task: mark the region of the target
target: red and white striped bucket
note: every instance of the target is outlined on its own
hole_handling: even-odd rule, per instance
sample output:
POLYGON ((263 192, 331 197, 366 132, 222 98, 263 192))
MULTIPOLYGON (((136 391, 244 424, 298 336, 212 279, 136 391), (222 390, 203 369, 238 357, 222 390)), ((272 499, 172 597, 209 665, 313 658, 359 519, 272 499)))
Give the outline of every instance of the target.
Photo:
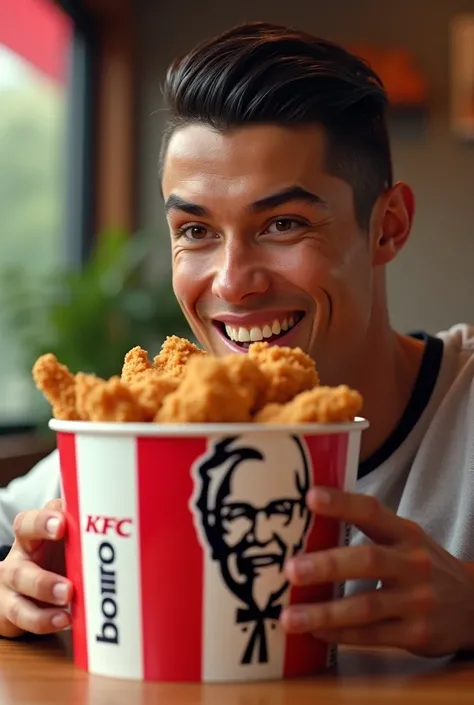
POLYGON ((285 635, 278 620, 282 608, 287 604, 331 599, 336 588, 332 585, 290 589, 283 573, 284 562, 298 551, 314 552, 344 543, 344 528, 334 521, 310 515, 304 501, 308 488, 313 484, 353 489, 357 470, 361 431, 369 424, 360 419, 348 424, 283 427, 248 424, 203 425, 113 424, 51 420, 50 425, 57 433, 67 520, 66 558, 68 575, 73 584, 72 625, 75 663, 91 673, 150 681, 201 682, 277 679, 309 675, 327 668, 332 650, 309 635, 285 635))

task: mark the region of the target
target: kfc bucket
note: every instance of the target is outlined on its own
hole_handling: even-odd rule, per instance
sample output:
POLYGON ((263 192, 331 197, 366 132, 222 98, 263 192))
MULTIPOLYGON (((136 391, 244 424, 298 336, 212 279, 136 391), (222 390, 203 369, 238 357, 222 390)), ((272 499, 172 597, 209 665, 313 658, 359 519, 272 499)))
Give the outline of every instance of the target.
POLYGON ((318 551, 344 542, 345 529, 335 521, 311 515, 305 505, 306 492, 313 484, 352 489, 357 471, 361 431, 369 425, 362 418, 349 423, 320 425, 204 424, 99 423, 52 420, 50 426, 57 434, 67 518, 66 569, 74 587, 72 621, 75 663, 94 674, 158 681, 226 681, 276 679, 308 675, 326 669, 332 650, 309 635, 285 636, 278 619, 286 604, 330 599, 339 586, 328 585, 308 588, 289 588, 282 569, 286 560, 299 551, 318 551))

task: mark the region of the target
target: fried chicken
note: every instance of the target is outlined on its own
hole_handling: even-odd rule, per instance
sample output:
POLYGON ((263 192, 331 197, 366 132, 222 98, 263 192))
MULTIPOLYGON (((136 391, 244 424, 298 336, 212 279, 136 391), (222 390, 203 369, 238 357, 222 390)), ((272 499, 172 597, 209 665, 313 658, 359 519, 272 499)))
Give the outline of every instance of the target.
POLYGON ((247 422, 251 420, 252 403, 255 395, 251 391, 251 385, 244 382, 252 377, 248 365, 227 365, 225 360, 209 356, 196 355, 188 362, 184 378, 177 390, 166 396, 154 421, 169 423, 181 423, 192 422, 196 423, 247 422))
POLYGON ((325 387, 321 386, 302 392, 291 401, 285 404, 270 403, 254 416, 254 422, 261 423, 285 424, 290 423, 338 423, 353 421, 356 415, 361 411, 363 401, 361 395, 356 391, 344 385, 336 387, 325 387))
POLYGON ((139 346, 136 346, 125 355, 124 363, 122 368, 121 377, 122 381, 129 382, 133 380, 138 376, 148 370, 154 368, 152 363, 148 358, 148 352, 139 346))
POLYGON ((79 373, 75 376, 51 354, 40 357, 32 370, 36 384, 53 406, 53 415, 59 419, 71 420, 121 422, 202 423, 237 423, 248 422, 281 424, 304 423, 335 423, 353 420, 362 408, 362 396, 346 386, 321 388, 313 360, 299 348, 271 347, 265 342, 250 344, 248 355, 232 354, 219 358, 209 355, 187 340, 172 336, 166 340, 159 355, 151 362, 146 351, 138 346, 129 351, 125 357, 121 376, 105 380, 89 374, 79 373))
POLYGON ((220 359, 226 368, 228 374, 232 382, 239 386, 240 390, 248 396, 248 401, 251 411, 257 409, 260 400, 264 394, 266 386, 266 378, 256 362, 245 355, 235 355, 231 354, 220 359))
POLYGON ((144 421, 146 415, 144 410, 127 385, 117 376, 113 377, 106 381, 93 375, 78 373, 76 377, 76 396, 82 419, 98 422, 137 422, 144 421))
POLYGON ((161 351, 154 359, 154 365, 158 372, 180 378, 184 376, 187 363, 195 356, 207 356, 207 353, 199 348, 188 340, 174 336, 168 336, 162 346, 161 351))
POLYGON ((143 412, 145 421, 152 421, 160 408, 166 396, 177 389, 180 382, 177 378, 157 373, 154 369, 150 369, 128 382, 128 386, 132 395, 141 407, 143 412))
POLYGON ((299 348, 294 348, 275 346, 271 346, 266 342, 257 342, 250 345, 248 353, 249 358, 257 363, 266 380, 265 390, 260 399, 259 409, 270 403, 284 404, 290 401, 300 392, 311 389, 319 384, 319 380, 314 361, 299 348))
POLYGON ((61 364, 51 352, 42 356, 36 361, 32 371, 34 380, 38 389, 40 389, 53 408, 53 414, 55 418, 65 420, 77 420, 79 417, 76 405, 76 397, 75 380, 74 376, 65 365, 61 364))

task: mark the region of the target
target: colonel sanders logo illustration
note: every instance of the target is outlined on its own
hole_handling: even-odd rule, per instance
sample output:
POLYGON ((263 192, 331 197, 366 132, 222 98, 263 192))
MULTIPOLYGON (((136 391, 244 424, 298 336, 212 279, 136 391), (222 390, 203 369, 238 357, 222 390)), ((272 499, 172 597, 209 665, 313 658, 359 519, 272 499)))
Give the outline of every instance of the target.
POLYGON ((212 443, 207 454, 198 460, 193 469, 196 486, 191 507, 195 515, 201 540, 210 552, 211 558, 219 564, 219 571, 226 585, 240 603, 235 612, 235 622, 247 629, 249 637, 241 659, 241 664, 268 663, 267 627, 280 617, 282 598, 289 587, 283 569, 287 560, 301 550, 310 524, 310 513, 305 504, 305 497, 310 485, 310 470, 308 456, 300 440, 295 436, 278 437, 277 443, 271 434, 247 434, 238 436, 221 438, 212 443))

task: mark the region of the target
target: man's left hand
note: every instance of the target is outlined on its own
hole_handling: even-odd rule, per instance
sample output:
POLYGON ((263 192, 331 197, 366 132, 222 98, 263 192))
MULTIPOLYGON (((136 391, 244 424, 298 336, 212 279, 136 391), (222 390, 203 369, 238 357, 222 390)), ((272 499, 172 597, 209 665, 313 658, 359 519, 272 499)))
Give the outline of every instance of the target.
POLYGON ((309 554, 301 554, 287 562, 286 571, 291 584, 297 586, 342 582, 347 580, 372 579, 382 584, 378 589, 327 602, 308 605, 292 605, 283 612, 281 619, 284 629, 289 633, 311 632, 319 639, 340 644, 399 647, 420 655, 439 656, 474 647, 474 567, 455 558, 438 545, 415 523, 399 517, 372 496, 347 493, 329 488, 314 488, 308 493, 307 504, 315 514, 337 519, 357 527, 371 540, 370 544, 354 547, 341 547, 309 554))

